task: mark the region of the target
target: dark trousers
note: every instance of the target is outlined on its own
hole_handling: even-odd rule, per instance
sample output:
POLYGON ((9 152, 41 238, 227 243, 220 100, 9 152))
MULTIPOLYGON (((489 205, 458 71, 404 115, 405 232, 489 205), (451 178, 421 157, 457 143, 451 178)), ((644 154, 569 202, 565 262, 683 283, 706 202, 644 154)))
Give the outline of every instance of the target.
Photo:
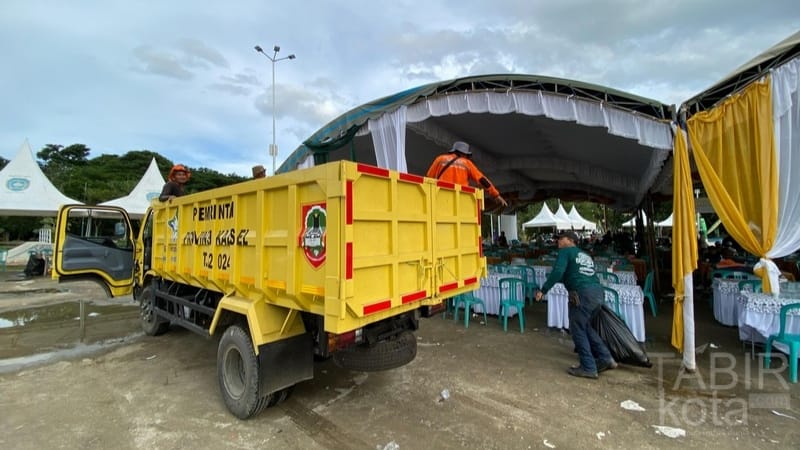
POLYGON ((569 322, 570 332, 583 370, 596 374, 597 370, 596 361, 606 362, 614 360, 607 347, 590 323, 594 315, 598 313, 600 308, 604 302, 604 292, 600 286, 592 286, 578 291, 580 302, 577 306, 570 302, 569 309, 569 322))

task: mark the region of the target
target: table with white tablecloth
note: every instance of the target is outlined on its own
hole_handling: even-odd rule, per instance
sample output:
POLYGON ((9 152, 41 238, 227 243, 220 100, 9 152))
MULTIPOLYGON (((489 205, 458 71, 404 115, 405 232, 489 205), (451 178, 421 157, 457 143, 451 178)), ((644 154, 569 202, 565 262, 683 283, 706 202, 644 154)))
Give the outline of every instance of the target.
MULTIPOLYGON (((794 303, 800 303, 800 295, 795 292, 780 295, 776 298, 771 294, 742 291, 737 295, 738 307, 738 320, 740 341, 764 343, 770 335, 777 334, 780 330, 780 310, 783 305, 794 303)), ((787 314, 786 323, 786 331, 791 334, 800 334, 800 310, 792 310, 787 314)), ((788 354, 788 347, 782 344, 774 343, 775 347, 788 354)))
MULTIPOLYGON (((644 299, 643 291, 638 285, 608 283, 604 285, 618 293, 620 308, 620 313, 626 324, 638 342, 645 342, 644 308, 643 310, 644 299)), ((607 295, 606 302, 609 307, 614 311, 614 306, 610 299, 607 295)))
MULTIPOLYGON (((499 284, 500 280, 504 278, 514 278, 521 279, 518 275, 514 274, 500 273, 490 273, 487 278, 482 278, 480 288, 474 292, 474 295, 484 301, 486 308, 486 314, 499 315, 500 302, 501 296, 501 290, 499 284)), ((524 299, 524 286, 518 285, 518 296, 524 299)), ((514 306, 509 308, 509 317, 516 315, 518 311, 514 306)), ((473 311, 478 312, 484 312, 480 305, 473 305, 473 311)))
POLYGON ((737 299, 739 292, 739 280, 715 278, 712 283, 713 297, 713 313, 716 320, 726 326, 736 326, 738 322, 738 303, 737 299))
MULTIPOLYGON (((623 284, 610 283, 605 285, 617 292, 620 302, 620 313, 637 342, 645 342, 645 329, 643 308, 644 298, 642 290, 639 286, 623 284)), ((547 292, 547 321, 548 327, 569 329, 568 313, 568 292, 562 283, 557 283, 547 292)), ((609 296, 606 300, 608 306, 613 310, 615 310, 609 296)))
POLYGON ((617 276, 618 280, 619 280, 619 284, 628 285, 637 285, 637 279, 635 271, 631 270, 632 271, 624 270, 616 270, 611 273, 617 276))

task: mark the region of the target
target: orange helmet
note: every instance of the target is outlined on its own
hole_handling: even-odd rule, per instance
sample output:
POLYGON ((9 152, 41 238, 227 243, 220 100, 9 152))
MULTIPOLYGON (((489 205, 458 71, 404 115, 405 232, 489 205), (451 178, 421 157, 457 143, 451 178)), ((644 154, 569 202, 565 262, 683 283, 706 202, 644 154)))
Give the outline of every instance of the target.
POLYGON ((186 173, 187 177, 187 182, 191 175, 191 171, 185 166, 181 164, 175 164, 171 169, 168 176, 168 179, 173 180, 174 180, 174 176, 176 172, 182 172, 186 173))

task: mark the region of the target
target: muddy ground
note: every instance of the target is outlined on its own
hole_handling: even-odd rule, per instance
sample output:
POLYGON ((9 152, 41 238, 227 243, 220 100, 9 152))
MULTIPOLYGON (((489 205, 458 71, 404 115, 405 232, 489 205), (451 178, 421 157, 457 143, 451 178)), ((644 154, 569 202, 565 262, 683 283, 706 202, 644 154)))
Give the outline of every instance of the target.
POLYGON ((249 421, 240 421, 227 412, 219 396, 216 372, 216 342, 177 328, 156 339, 139 334, 135 306, 130 298, 107 300, 100 288, 90 283, 58 285, 47 279, 24 280, 13 271, 0 275, 0 444, 0 448, 163 449, 189 448, 378 449, 679 448, 796 448, 800 443, 800 387, 786 383, 786 370, 760 376, 759 360, 747 358, 735 329, 714 323, 707 301, 698 300, 698 344, 710 344, 698 358, 699 371, 693 376, 679 373, 680 362, 669 345, 671 307, 665 300, 656 319, 646 312, 649 355, 655 364, 652 369, 623 366, 594 380, 571 378, 564 372, 575 360, 569 336, 546 328, 546 305, 529 306, 525 334, 519 333, 515 319, 505 334, 495 317, 485 324, 474 318, 468 328, 439 316, 422 320, 418 336, 418 357, 405 367, 381 373, 347 372, 326 361, 316 366, 314 380, 298 384, 289 400, 249 421), (86 317, 82 332, 79 317, 82 298, 86 317))

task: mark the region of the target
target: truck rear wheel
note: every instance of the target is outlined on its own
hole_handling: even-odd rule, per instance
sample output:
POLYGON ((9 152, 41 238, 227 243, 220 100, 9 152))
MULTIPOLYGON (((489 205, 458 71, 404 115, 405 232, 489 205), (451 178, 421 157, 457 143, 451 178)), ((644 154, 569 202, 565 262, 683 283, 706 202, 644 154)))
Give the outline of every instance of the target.
POLYGON ((146 335, 155 336, 163 334, 168 330, 170 323, 166 320, 156 314, 155 307, 155 289, 148 285, 142 291, 140 297, 140 317, 142 329, 146 335))
POLYGON ((221 392, 224 402, 229 410, 237 417, 241 419, 248 419, 258 414, 272 402, 273 396, 269 394, 263 396, 259 391, 259 363, 249 333, 239 325, 232 325, 226 329, 219 343, 217 358, 218 377, 221 392))
POLYGON ((416 357, 417 343, 414 334, 409 331, 404 331, 392 339, 380 342, 372 346, 361 345, 338 351, 333 354, 333 360, 337 366, 350 370, 366 372, 388 370, 402 366, 412 361, 416 357))

